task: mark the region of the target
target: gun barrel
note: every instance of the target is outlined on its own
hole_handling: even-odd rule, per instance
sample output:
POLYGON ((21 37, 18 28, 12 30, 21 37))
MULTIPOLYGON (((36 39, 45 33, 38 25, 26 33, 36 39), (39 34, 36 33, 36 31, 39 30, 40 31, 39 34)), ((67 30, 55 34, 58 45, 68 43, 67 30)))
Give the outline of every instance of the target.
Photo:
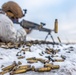
POLYGON ((22 20, 20 23, 20 25, 24 28, 30 29, 29 28, 41 31, 49 32, 49 34, 52 30, 51 29, 43 28, 43 26, 36 23, 31 22, 26 20, 22 20))

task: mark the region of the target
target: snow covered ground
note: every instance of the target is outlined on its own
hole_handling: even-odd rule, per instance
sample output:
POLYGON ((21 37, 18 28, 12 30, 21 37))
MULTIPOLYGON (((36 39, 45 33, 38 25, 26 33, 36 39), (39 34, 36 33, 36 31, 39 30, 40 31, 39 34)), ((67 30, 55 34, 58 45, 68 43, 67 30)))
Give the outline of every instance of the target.
MULTIPOLYGON (((11 65, 15 60, 18 64, 18 61, 21 61, 22 65, 30 64, 28 63, 27 63, 26 59, 32 57, 41 58, 47 60, 47 58, 44 58, 49 55, 52 56, 50 54, 46 54, 45 51, 46 48, 50 48, 49 47, 54 49, 54 50, 58 49, 56 50, 61 50, 59 52, 55 54, 55 56, 58 55, 58 57, 53 57, 53 59, 61 59, 61 56, 64 56, 66 58, 64 62, 53 62, 53 64, 58 65, 60 65, 60 69, 54 70, 49 71, 51 72, 45 72, 41 73, 37 72, 32 72, 32 71, 21 74, 16 74, 19 75, 76 75, 76 44, 70 44, 68 45, 62 44, 62 46, 58 45, 56 45, 53 47, 52 45, 48 45, 44 44, 45 45, 33 45, 30 47, 30 51, 26 51, 25 54, 22 52, 21 53, 20 51, 24 48, 22 47, 27 48, 29 47, 22 45, 24 46, 22 46, 18 49, 13 49, 15 48, 11 49, 8 49, 0 48, 0 73, 2 71, 3 65, 5 67, 9 65, 11 65), (19 54, 19 55, 24 56, 26 57, 22 59, 18 59, 16 55, 17 55, 18 51, 19 52, 20 52, 19 54), (39 55, 43 52, 42 56, 39 55)), ((44 66, 43 63, 39 62, 38 63, 34 63, 30 65, 33 66, 34 64, 35 68, 39 68, 44 66)), ((5 73, 7 74, 3 74, 5 75, 9 75, 9 73, 5 73)), ((50 62, 51 64, 51 61, 50 62)))

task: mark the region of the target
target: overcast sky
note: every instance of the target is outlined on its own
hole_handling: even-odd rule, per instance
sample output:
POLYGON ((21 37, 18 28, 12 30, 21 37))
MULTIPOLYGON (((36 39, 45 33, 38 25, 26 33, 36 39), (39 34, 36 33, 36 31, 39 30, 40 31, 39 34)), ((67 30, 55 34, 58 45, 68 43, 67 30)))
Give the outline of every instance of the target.
MULTIPOLYGON (((58 34, 52 33, 53 37, 54 35, 55 40, 58 40, 56 39, 58 35, 60 37, 62 41, 71 42, 76 42, 76 0, 11 0, 12 1, 14 1, 18 3, 21 7, 23 9, 27 9, 27 13, 25 17, 23 18, 28 20, 30 21, 34 21, 32 22, 38 23, 42 22, 46 23, 46 27, 49 28, 53 29, 54 27, 54 20, 57 19, 58 19, 59 26, 59 30, 58 34)), ((30 35, 31 37, 36 38, 44 39, 47 34, 48 33, 45 33, 37 31, 33 31, 30 35)), ((4 3, 8 1, 10 1, 10 0, 4 0, 0 0, 0 6, 4 3)), ((50 39, 49 37, 48 39, 50 39)))

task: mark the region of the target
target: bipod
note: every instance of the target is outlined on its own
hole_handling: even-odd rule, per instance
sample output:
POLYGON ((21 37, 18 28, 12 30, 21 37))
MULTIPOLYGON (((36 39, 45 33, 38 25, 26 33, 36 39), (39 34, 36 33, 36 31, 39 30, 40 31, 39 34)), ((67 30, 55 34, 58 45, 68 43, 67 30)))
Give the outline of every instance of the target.
POLYGON ((53 48, 55 43, 55 42, 53 37, 51 33, 48 33, 45 38, 45 42, 49 35, 50 35, 51 38, 53 42, 53 48))

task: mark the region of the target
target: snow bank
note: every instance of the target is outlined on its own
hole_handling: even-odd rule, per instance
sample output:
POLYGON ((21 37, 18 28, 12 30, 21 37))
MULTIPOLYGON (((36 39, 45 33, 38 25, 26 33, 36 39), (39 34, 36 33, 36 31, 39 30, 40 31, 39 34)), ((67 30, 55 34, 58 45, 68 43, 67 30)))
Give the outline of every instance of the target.
MULTIPOLYGON (((55 55, 57 55, 59 56, 55 58, 54 56, 54 59, 60 59, 61 54, 62 55, 66 57, 66 60, 63 62, 53 62, 53 64, 58 65, 60 65, 60 69, 56 70, 53 70, 49 72, 40 73, 36 72, 27 72, 23 74, 17 74, 20 75, 26 75, 24 74, 29 75, 27 74, 32 75, 30 74, 36 75, 40 75, 38 74, 43 75, 76 75, 76 45, 62 45, 64 46, 57 45, 59 46, 54 46, 54 49, 60 49, 60 51, 55 55)), ((26 52, 24 55, 22 51, 20 54, 21 55, 26 57, 23 59, 17 59, 17 55, 16 57, 17 52, 19 52, 23 47, 23 46, 18 49, 6 49, 0 48, 0 72, 2 68, 1 68, 3 64, 4 66, 4 67, 9 65, 12 64, 13 61, 17 61, 15 62, 21 61, 22 62, 22 66, 23 65, 29 64, 26 59, 30 57, 35 57, 42 58, 47 60, 48 59, 44 57, 50 55, 48 54, 47 54, 44 52, 46 47, 47 49, 48 47, 45 43, 45 45, 34 45, 30 47, 31 51, 32 52, 26 51, 26 52), (41 56, 40 57, 39 53, 43 53, 41 52, 45 53, 41 56)), ((31 64, 31 66, 35 66, 35 68, 38 68, 43 67, 43 64, 40 62, 36 63, 31 64)), ((8 73, 4 75, 9 75, 9 73, 8 73)), ((50 44, 49 47, 51 47, 53 48, 50 44)), ((28 48, 26 45, 25 48, 28 48)))

